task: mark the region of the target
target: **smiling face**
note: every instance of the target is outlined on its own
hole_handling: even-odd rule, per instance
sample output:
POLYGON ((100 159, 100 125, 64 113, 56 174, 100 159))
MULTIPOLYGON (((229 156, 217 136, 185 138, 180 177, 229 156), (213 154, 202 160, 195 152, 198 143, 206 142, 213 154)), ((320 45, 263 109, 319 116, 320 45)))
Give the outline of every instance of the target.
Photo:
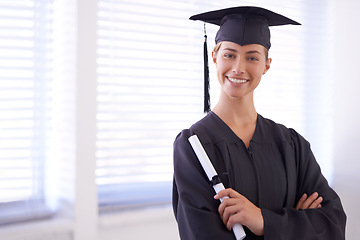
POLYGON ((267 59, 267 50, 262 45, 256 44, 251 44, 242 46, 235 43, 224 41, 218 49, 213 52, 213 60, 216 66, 217 70, 218 79, 221 85, 222 93, 231 98, 235 98, 252 97, 254 89, 257 87, 260 82, 262 75, 266 73, 270 67, 271 59, 267 59))

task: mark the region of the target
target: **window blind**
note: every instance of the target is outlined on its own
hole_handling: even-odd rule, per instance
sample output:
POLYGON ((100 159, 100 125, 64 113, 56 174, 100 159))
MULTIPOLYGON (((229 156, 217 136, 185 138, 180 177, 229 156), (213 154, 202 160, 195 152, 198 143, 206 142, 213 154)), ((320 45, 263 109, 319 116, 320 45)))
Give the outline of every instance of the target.
MULTIPOLYGON (((97 159, 96 182, 99 188, 99 203, 102 210, 152 204, 171 203, 172 161, 172 146, 175 136, 184 128, 189 128, 191 124, 202 118, 203 68, 202 61, 203 23, 187 20, 191 15, 199 12, 240 5, 238 1, 183 1, 105 0, 99 0, 98 4, 97 65, 98 82, 97 139, 97 159)), ((309 82, 303 81, 303 73, 306 68, 304 52, 305 41, 304 32, 300 27, 284 26, 272 29, 272 47, 269 55, 274 59, 271 69, 263 78, 262 82, 256 91, 255 102, 258 112, 264 116, 294 128, 303 134, 307 123, 304 114, 309 105, 305 102, 309 82)), ((301 22, 307 19, 306 4, 299 1, 290 2, 280 1, 242 1, 241 5, 255 5, 265 7, 301 22)), ((215 69, 209 60, 212 107, 216 103, 219 93, 215 69)), ((209 54, 211 52, 217 27, 207 24, 209 54)))
POLYGON ((99 201, 102 209, 117 206, 127 207, 148 204, 170 203, 171 199, 172 164, 172 143, 176 135, 182 128, 186 128, 196 119, 201 117, 202 102, 201 95, 197 90, 201 88, 202 65, 198 58, 201 54, 201 29, 196 30, 187 22, 188 14, 194 6, 189 1, 99 1, 98 29, 98 87, 97 144, 97 183, 99 187, 99 201))
POLYGON ((49 101, 48 91, 51 69, 49 65, 51 61, 50 55, 51 51, 51 1, 15 1, 0 1, 0 224, 14 221, 34 218, 48 214, 44 204, 43 185, 43 158, 45 150, 48 105, 49 101))

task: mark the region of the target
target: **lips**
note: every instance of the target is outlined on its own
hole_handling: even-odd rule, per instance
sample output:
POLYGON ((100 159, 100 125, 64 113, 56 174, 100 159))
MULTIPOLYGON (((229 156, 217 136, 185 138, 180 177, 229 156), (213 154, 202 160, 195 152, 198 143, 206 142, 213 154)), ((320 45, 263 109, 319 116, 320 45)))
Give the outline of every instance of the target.
POLYGON ((227 77, 228 80, 234 83, 240 84, 248 82, 250 80, 239 78, 235 78, 227 77))

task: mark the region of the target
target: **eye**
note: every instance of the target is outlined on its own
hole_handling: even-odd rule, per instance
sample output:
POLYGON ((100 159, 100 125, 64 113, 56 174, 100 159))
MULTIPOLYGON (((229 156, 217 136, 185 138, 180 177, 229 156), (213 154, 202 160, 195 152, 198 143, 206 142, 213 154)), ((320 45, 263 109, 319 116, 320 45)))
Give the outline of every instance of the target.
POLYGON ((248 57, 248 60, 253 61, 258 61, 260 60, 256 57, 248 57))
POLYGON ((224 56, 226 58, 235 58, 235 56, 234 55, 229 53, 225 53, 224 56))

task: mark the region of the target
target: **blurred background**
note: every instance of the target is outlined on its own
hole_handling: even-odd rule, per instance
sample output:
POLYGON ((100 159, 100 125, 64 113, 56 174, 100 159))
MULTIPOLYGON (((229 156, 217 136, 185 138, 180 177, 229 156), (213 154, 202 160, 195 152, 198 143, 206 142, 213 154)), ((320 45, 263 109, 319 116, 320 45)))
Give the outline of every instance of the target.
MULTIPOLYGON (((341 198, 348 217, 346 239, 355 240, 360 234, 360 210, 356 204, 360 199, 360 164, 357 150, 360 142, 360 114, 358 89, 360 82, 358 75, 360 60, 360 28, 356 25, 360 20, 358 12, 360 2, 353 0, 307 0, 303 1, 267 0, 240 1, 188 0, 0 0, 0 238, 6 240, 52 240, 179 239, 171 207, 172 167, 172 144, 177 134, 204 116, 202 112, 203 64, 202 59, 203 23, 187 20, 191 15, 206 11, 235 6, 260 6, 274 11, 300 22, 302 26, 271 27, 272 46, 269 53, 273 60, 270 71, 265 75, 255 94, 256 108, 261 115, 295 129, 309 141, 325 176, 341 198)), ((219 91, 214 66, 209 62, 212 106, 217 102, 219 91)), ((206 24, 209 54, 213 47, 217 27, 206 24)))

